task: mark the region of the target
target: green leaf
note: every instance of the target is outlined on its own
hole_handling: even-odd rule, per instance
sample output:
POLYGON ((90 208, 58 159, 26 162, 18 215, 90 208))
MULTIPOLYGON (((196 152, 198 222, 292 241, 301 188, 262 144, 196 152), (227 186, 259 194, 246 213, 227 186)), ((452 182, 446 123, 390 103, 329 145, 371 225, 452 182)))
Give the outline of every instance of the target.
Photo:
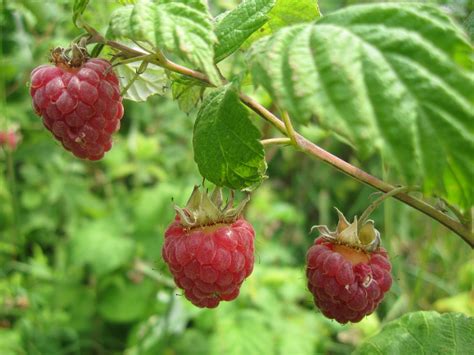
POLYGON ((213 62, 214 54, 213 46, 217 39, 213 31, 213 25, 206 6, 202 1, 193 0, 171 1, 162 1, 156 2, 149 0, 139 0, 133 5, 129 5, 118 9, 112 13, 107 36, 114 38, 124 38, 136 41, 148 42, 161 49, 165 49, 174 52, 184 60, 188 61, 206 73, 212 83, 219 83, 220 79, 213 62))
POLYGON ((317 353, 315 350, 315 344, 321 335, 316 332, 318 326, 317 319, 314 314, 312 314, 305 312, 299 312, 292 316, 287 316, 277 323, 278 348, 280 349, 280 354, 287 354, 310 355, 317 353), (313 331, 306 331, 310 329, 313 331))
POLYGON ((467 354, 471 353, 474 348, 474 341, 472 335, 474 332, 474 319, 466 316, 460 313, 452 313, 442 314, 432 311, 422 311, 407 314, 398 319, 388 323, 384 326, 380 332, 367 340, 358 347, 355 354, 467 354))
POLYGON ((78 18, 83 14, 88 5, 89 1, 90 0, 76 0, 74 1, 73 10, 73 23, 74 23, 76 27, 80 27, 77 22, 78 22, 78 18))
POLYGON ((268 21, 267 15, 275 3, 275 0, 245 0, 234 9, 228 12, 217 22, 215 32, 217 36, 218 42, 215 46, 215 63, 220 61, 237 50, 247 38, 268 21))
POLYGON ((106 287, 102 285, 102 289, 99 293, 98 310, 101 316, 112 322, 132 322, 141 319, 146 313, 150 309, 150 305, 154 302, 153 294, 155 290, 155 286, 153 282, 147 279, 142 280, 138 283, 133 283, 121 277, 115 277, 106 283, 106 287))
POLYGON ((4 329, 0 328, 0 352, 5 355, 15 355, 23 352, 22 347, 22 340, 20 332, 12 329, 4 329))
POLYGON ((460 312, 474 317, 474 300, 470 291, 466 292, 460 293, 450 297, 439 299, 433 304, 434 308, 438 311, 443 312, 460 312))
POLYGON ((211 355, 217 354, 238 355, 242 354, 251 355, 267 355, 275 354, 275 349, 273 337, 269 322, 265 315, 254 310, 244 309, 230 313, 226 313, 220 317, 216 325, 216 331, 211 339, 211 355))
POLYGON ((257 32, 252 35, 246 43, 246 47, 255 41, 263 37, 276 32, 280 29, 287 26, 304 23, 311 22, 317 19, 321 16, 317 0, 277 0, 275 5, 268 15, 268 22, 257 32))
POLYGON ((98 222, 89 223, 72 233, 71 248, 71 254, 72 262, 79 266, 90 265, 93 271, 99 275, 103 275, 123 265, 128 262, 133 254, 133 249, 134 245, 133 241, 122 236, 124 225, 113 219, 109 219, 98 222))
POLYGON ((144 72, 137 76, 136 74, 141 64, 139 63, 127 63, 129 64, 118 65, 115 69, 120 81, 122 89, 126 87, 133 81, 133 82, 126 92, 123 97, 130 100, 137 101, 146 101, 149 96, 156 94, 163 95, 165 92, 169 84, 169 80, 167 77, 164 69, 153 64, 149 64, 144 72))
POLYGON ((174 81, 171 86, 173 99, 178 100, 178 105, 181 110, 186 113, 190 113, 198 104, 202 98, 204 87, 191 84, 184 84, 177 81, 174 81))
POLYGON ((257 185, 263 180, 266 167, 263 147, 259 140, 261 134, 249 119, 247 110, 241 103, 236 92, 228 86, 216 90, 207 97, 198 113, 194 128, 193 144, 194 148, 194 158, 199 168, 201 175, 218 186, 226 186, 232 189, 251 189, 257 185))
POLYGON ((325 17, 315 23, 284 28, 274 35, 261 40, 253 46, 249 57, 255 82, 264 86, 281 107, 289 111, 294 121, 305 122, 312 117, 317 117, 320 124, 347 139, 365 156, 377 149, 383 152, 386 162, 394 166, 409 184, 422 184, 425 192, 438 194, 459 205, 467 207, 474 201, 474 166, 470 163, 474 152, 473 98, 474 84, 472 72, 468 72, 470 47, 465 36, 445 14, 433 7, 417 4, 380 4, 350 7, 325 17))

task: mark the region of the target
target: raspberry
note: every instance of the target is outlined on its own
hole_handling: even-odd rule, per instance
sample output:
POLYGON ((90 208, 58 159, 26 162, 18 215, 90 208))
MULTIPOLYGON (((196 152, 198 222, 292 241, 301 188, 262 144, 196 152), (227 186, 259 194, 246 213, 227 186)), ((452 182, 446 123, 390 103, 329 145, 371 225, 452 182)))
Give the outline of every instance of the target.
POLYGON ((195 305, 199 307, 216 308, 221 301, 230 301, 238 297, 241 284, 252 273, 254 262, 254 231, 251 225, 240 215, 243 205, 236 209, 219 209, 219 201, 209 199, 206 193, 201 194, 196 187, 186 208, 182 209, 177 208, 177 216, 165 232, 165 239, 162 251, 162 256, 174 278, 176 285, 184 290, 185 297, 195 305))
POLYGON ((12 129, 7 130, 9 131, 0 131, 0 146, 3 146, 11 150, 15 150, 20 140, 20 136, 12 129))
POLYGON ((380 238, 377 231, 373 228, 373 222, 369 221, 359 229, 357 229, 357 219, 353 224, 349 224, 341 213, 337 232, 329 232, 326 226, 317 226, 323 235, 315 239, 314 244, 308 251, 306 257, 306 274, 308 281, 308 288, 313 295, 315 304, 325 316, 341 323, 358 322, 375 310, 392 284, 391 267, 386 250, 379 246, 380 238), (363 244, 359 242, 372 233, 373 239, 369 239, 371 243, 363 244), (358 237, 356 244, 354 236, 358 237))
POLYGON ((111 64, 103 59, 94 58, 90 59, 84 58, 74 66, 61 55, 56 52, 53 56, 56 65, 43 65, 36 68, 32 71, 30 93, 33 99, 33 105, 37 114, 42 116, 44 125, 65 148, 79 158, 99 161, 112 146, 112 134, 120 129, 120 120, 123 114, 122 98, 120 94, 118 79, 111 69, 111 64))

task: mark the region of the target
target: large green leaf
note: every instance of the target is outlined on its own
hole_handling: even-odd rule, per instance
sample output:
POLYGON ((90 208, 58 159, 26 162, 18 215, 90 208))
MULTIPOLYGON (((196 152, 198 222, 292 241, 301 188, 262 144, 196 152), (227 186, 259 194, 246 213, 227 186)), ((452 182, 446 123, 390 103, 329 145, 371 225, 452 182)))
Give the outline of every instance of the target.
POLYGON ((325 17, 315 23, 285 28, 273 35, 256 42, 249 55, 255 82, 264 86, 278 103, 289 112, 295 121, 304 122, 316 116, 320 124, 347 138, 365 155, 379 148, 384 154, 387 162, 395 166, 408 183, 422 183, 425 192, 441 194, 454 203, 467 207, 474 201, 474 167, 471 162, 474 151, 473 99, 474 87, 472 72, 468 72, 470 47, 465 36, 446 15, 433 7, 417 4, 377 4, 351 7, 325 17))
POLYGON ((218 62, 237 50, 248 37, 266 23, 268 18, 267 15, 275 3, 275 0, 245 0, 233 10, 225 14, 216 24, 216 33, 218 42, 215 46, 215 61, 218 62))
POLYGON ((216 325, 216 330, 211 339, 211 349, 210 354, 216 354, 239 355, 243 354, 250 355, 267 355, 275 354, 275 348, 269 321, 264 314, 248 309, 244 309, 236 312, 226 313, 225 316, 220 317, 216 325))
POLYGON ((233 189, 250 189, 260 183, 264 177, 266 166, 263 147, 259 140, 261 134, 249 119, 247 110, 241 103, 236 92, 228 86, 216 90, 207 97, 198 113, 194 128, 193 144, 194 148, 194 158, 199 168, 200 173, 208 180, 219 186, 226 186, 233 189))
POLYGON ((380 332, 367 340, 358 347, 355 354, 470 354, 474 348, 474 341, 472 335, 474 332, 474 319, 466 316, 460 313, 452 313, 442 314, 432 311, 421 311, 408 314, 385 325, 380 332))
POLYGON ((166 89, 169 85, 169 80, 163 68, 150 64, 149 63, 145 71, 137 76, 137 71, 139 71, 141 63, 130 63, 117 66, 115 70, 117 73, 120 80, 121 86, 123 88, 131 84, 127 90, 123 97, 130 100, 137 101, 146 101, 149 96, 157 94, 162 95, 165 93, 166 89))
POLYGON ((254 33, 245 44, 247 46, 249 45, 258 39, 271 34, 286 26, 310 22, 318 19, 321 15, 317 0, 276 0, 275 5, 268 15, 268 21, 261 27, 259 31, 254 33))
POLYGON ((101 276, 123 265, 128 262, 133 254, 134 242, 130 239, 126 238, 122 236, 124 225, 113 219, 103 219, 105 220, 88 223, 73 233, 71 241, 71 255, 72 263, 79 266, 89 265, 95 273, 101 276))
POLYGON ((135 321, 141 319, 149 309, 154 300, 153 296, 156 286, 151 280, 146 279, 142 280, 138 283, 133 283, 123 277, 113 275, 110 279, 106 280, 99 293, 98 307, 98 311, 100 315, 109 321, 118 323, 135 321))
POLYGON ((205 5, 202 1, 195 0, 167 1, 138 0, 135 4, 122 7, 113 12, 107 34, 108 37, 117 38, 123 38, 150 43, 159 48, 175 52, 183 59, 187 60, 205 72, 213 83, 219 83, 220 79, 213 62, 214 52, 213 46, 217 39, 213 31, 213 26, 211 18, 205 5))
POLYGON ((73 23, 78 27, 79 27, 78 23, 78 19, 83 13, 87 7, 89 2, 89 0, 76 0, 74 1, 73 10, 73 23))

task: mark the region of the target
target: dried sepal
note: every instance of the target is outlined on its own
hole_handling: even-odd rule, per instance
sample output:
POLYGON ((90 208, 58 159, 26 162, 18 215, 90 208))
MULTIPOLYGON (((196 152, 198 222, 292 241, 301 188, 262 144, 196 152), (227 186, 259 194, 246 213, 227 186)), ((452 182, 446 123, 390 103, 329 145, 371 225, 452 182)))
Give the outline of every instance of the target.
POLYGON ((183 208, 176 206, 175 207, 176 212, 180 219, 180 223, 187 228, 191 228, 203 226, 208 226, 220 223, 232 223, 241 215, 246 204, 250 199, 250 195, 240 202, 238 206, 233 207, 234 197, 233 191, 231 191, 228 201, 224 204, 224 200, 221 187, 216 187, 210 196, 208 192, 209 191, 201 192, 199 186, 195 186, 191 195, 185 207, 183 208))
POLYGON ((363 250, 367 252, 373 252, 379 248, 381 240, 379 231, 374 228, 374 221, 368 220, 361 225, 358 221, 357 216, 355 216, 353 222, 349 223, 343 213, 336 208, 339 217, 337 226, 335 231, 330 231, 328 227, 324 225, 316 225, 311 228, 311 232, 316 229, 317 229, 322 237, 328 241, 334 242, 363 250))

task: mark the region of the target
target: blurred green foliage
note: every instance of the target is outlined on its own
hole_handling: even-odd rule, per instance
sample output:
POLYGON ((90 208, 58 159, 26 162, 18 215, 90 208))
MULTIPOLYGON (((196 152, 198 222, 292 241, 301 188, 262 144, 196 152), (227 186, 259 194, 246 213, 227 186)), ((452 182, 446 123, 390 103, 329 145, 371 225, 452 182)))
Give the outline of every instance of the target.
MULTIPOLYGON (((424 216, 395 201, 389 201, 373 215, 382 234, 384 244, 391 254, 394 268, 394 285, 377 312, 358 324, 342 326, 325 318, 314 309, 310 293, 305 289, 304 268, 305 251, 315 236, 307 235, 312 224, 335 224, 334 205, 350 216, 361 213, 371 199, 373 191, 319 162, 286 148, 266 149, 269 179, 255 192, 246 212, 247 219, 255 225, 257 258, 254 273, 244 284, 239 298, 214 310, 198 309, 185 300, 173 284, 161 257, 162 234, 174 215, 173 203, 184 204, 194 185, 202 182, 192 155, 191 137, 195 114, 185 115, 169 97, 150 97, 146 103, 126 102, 122 129, 115 137, 114 147, 100 163, 80 162, 54 141, 33 112, 28 91, 29 73, 35 66, 47 62, 48 51, 56 45, 66 46, 78 33, 71 20, 72 3, 68 1, 5 0, 1 8, 0 111, 0 129, 14 128, 23 136, 17 151, 0 150, 0 354, 293 354, 348 353, 385 323, 413 310, 456 311, 474 315, 472 253, 460 239, 424 216)), ((360 161, 351 149, 315 127, 306 127, 303 133, 329 151, 387 180, 395 179, 378 158, 360 161)), ((91 10, 86 11, 86 20, 101 31, 105 30, 109 12, 121 5, 119 1, 92 1, 91 10)), ((460 22, 464 22, 473 7, 466 1, 436 1, 449 7, 460 22)), ((319 1, 323 14, 356 1, 319 1)), ((237 1, 211 1, 214 14, 233 7, 237 1)), ((244 64, 231 56, 222 64, 224 73, 244 64)), ((271 135, 270 127, 260 124, 263 135, 271 135)))

